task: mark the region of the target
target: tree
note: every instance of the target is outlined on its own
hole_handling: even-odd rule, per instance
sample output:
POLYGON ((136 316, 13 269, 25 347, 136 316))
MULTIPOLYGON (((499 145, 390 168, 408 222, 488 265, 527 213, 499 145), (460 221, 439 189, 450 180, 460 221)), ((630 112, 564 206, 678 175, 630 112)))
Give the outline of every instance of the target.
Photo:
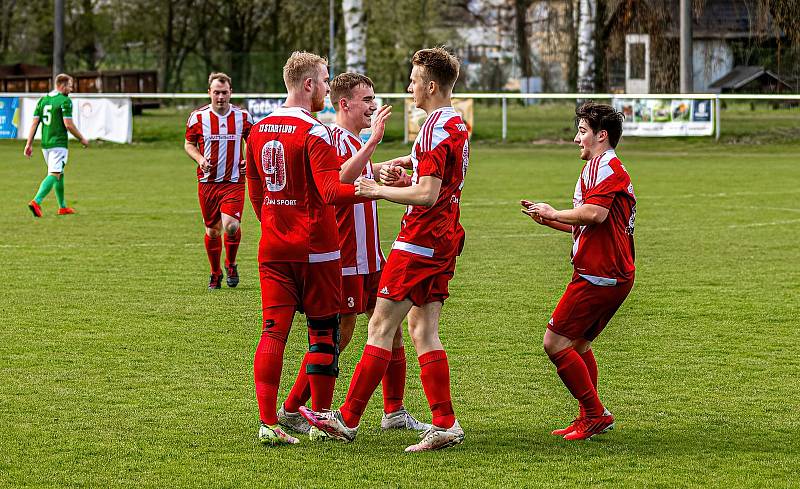
POLYGON ((528 78, 534 76, 531 48, 529 40, 529 32, 527 18, 527 14, 529 7, 533 4, 533 0, 513 0, 514 23, 515 29, 515 37, 520 69, 522 77, 528 78))
POLYGON ((577 55, 578 63, 578 91, 582 93, 590 93, 595 91, 595 27, 597 8, 597 4, 596 0, 580 0, 579 6, 577 55))
POLYGON ((346 71, 351 71, 361 73, 366 73, 367 49, 366 41, 367 33, 367 22, 362 0, 343 0, 342 5, 343 15, 345 27, 345 57, 346 71))

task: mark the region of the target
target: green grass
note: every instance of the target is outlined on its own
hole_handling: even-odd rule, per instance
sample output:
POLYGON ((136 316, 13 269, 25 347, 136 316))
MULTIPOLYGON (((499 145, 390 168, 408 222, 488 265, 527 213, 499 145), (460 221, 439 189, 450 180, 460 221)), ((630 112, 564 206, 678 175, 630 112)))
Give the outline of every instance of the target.
MULTIPOLYGON (((256 261, 258 227, 249 207, 244 218, 239 288, 209 293, 193 167, 182 152, 180 129, 174 131, 174 145, 151 122, 173 130, 168 114, 137 119, 136 135, 150 134, 157 143, 72 149, 66 180, 67 197, 79 214, 57 218, 53 195, 44 202, 45 217, 34 220, 26 207, 45 171, 37 149, 32 161, 22 159, 20 142, 0 142, 0 227, 0 282, 5 285, 0 302, 0 486, 275 487, 619 487, 795 487, 800 463, 797 383, 800 304, 798 167, 795 145, 718 145, 705 141, 628 139, 618 149, 637 191, 637 282, 632 294, 594 346, 600 366, 600 396, 618 417, 618 429, 591 442, 567 443, 548 433, 573 417, 576 408, 540 347, 544 326, 569 277, 570 236, 539 227, 519 212, 516 202, 523 197, 568 206, 580 166, 574 146, 475 144, 464 194, 462 218, 468 237, 442 316, 441 333, 450 358, 455 410, 468 435, 463 445, 448 451, 410 456, 401 451, 416 438, 413 433, 380 433, 380 399, 372 399, 356 442, 267 449, 256 442, 257 414, 252 377, 252 357, 259 336, 260 308, 256 261)), ((299 315, 288 344, 280 399, 286 395, 307 341, 299 315)), ((352 347, 342 355, 342 373, 336 396, 341 401, 365 337, 365 322, 360 319, 352 347)), ((413 413, 428 418, 411 344, 406 404, 413 413)), ((397 231, 401 207, 381 203, 382 238, 385 250, 397 231)), ((379 158, 400 154, 406 148, 397 144, 381 147, 379 158)))

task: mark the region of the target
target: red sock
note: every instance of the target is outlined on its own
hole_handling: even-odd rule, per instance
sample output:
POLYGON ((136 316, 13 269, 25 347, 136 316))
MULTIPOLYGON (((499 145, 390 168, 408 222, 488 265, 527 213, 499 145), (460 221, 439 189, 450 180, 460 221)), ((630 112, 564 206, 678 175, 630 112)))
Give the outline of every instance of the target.
POLYGON ((220 260, 222 245, 222 240, 220 237, 212 238, 206 234, 204 237, 205 246, 211 268, 211 273, 216 274, 222 273, 220 265, 220 260))
POLYGON ((277 424, 276 408, 278 388, 282 369, 285 346, 295 310, 293 306, 284 306, 282 307, 267 307, 263 309, 263 327, 261 337, 255 353, 254 362, 254 376, 257 399, 261 421, 268 424, 277 424))
POLYGON ((438 427, 446 429, 452 427, 455 422, 455 418, 451 400, 449 367, 445 350, 434 350, 419 356, 418 360, 421 368, 420 378, 433 416, 432 424, 438 427))
POLYGON ((588 416, 592 417, 601 416, 603 412, 603 406, 592 383, 587 367, 581 357, 572 347, 569 347, 549 357, 557 368, 557 372, 562 381, 571 393, 579 402, 582 410, 588 416))
POLYGON ((289 394, 284 402, 284 407, 287 412, 297 412, 300 406, 304 406, 311 396, 310 384, 306 372, 307 359, 308 355, 304 355, 296 380, 289 394))
MULTIPOLYGON (((312 410, 317 411, 330 410, 331 408, 336 379, 335 376, 323 374, 312 374, 307 376, 309 384, 309 392, 312 403, 312 410)), ((314 354, 308 353, 307 352, 306 357, 314 354)))
POLYGON ((266 334, 263 334, 256 351, 254 361, 254 375, 256 392, 261 422, 272 425, 277 423, 276 407, 277 401, 277 395, 282 367, 285 343, 266 334))
POLYGON ((588 350, 581 354, 581 359, 582 358, 586 366, 591 380, 596 390, 598 385, 598 369, 596 360, 594 355, 592 349, 588 349, 588 350))
POLYGON ((403 408, 403 403, 407 365, 404 346, 392 349, 391 358, 386 371, 382 379, 382 388, 384 404, 384 411, 386 414, 398 411, 403 408))
POLYGON ((387 350, 367 344, 364 349, 362 356, 354 372, 347 398, 341 409, 343 420, 348 427, 354 427, 358 425, 369 400, 385 373, 392 354, 387 350))
POLYGON ((236 264, 236 257, 241 238, 241 229, 237 229, 237 230, 233 237, 232 237, 225 233, 224 243, 226 256, 225 261, 226 266, 233 264, 236 264))

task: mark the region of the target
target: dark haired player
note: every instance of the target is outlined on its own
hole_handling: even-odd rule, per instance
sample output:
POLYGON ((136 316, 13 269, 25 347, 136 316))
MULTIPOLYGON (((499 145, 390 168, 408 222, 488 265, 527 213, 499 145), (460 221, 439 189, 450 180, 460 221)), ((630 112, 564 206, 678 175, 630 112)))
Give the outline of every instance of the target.
POLYGON ((412 148, 413 175, 409 181, 396 175, 389 180, 381 169, 381 179, 390 185, 379 186, 374 180, 362 179, 356 183, 357 195, 388 200, 408 205, 400 231, 382 273, 375 309, 369 323, 367 343, 353 376, 345 403, 336 411, 322 412, 301 407, 299 412, 313 425, 337 439, 348 441, 355 439, 360 419, 372 394, 384 375, 391 359, 393 339, 407 314, 410 335, 418 355, 422 385, 432 412, 432 426, 422 434, 420 442, 405 449, 410 452, 440 449, 462 443, 464 432, 455 417, 450 395, 450 375, 447 356, 438 335, 440 313, 443 303, 448 296, 448 282, 453 276, 456 259, 463 247, 464 231, 459 222, 461 192, 469 160, 469 145, 466 124, 451 106, 451 93, 459 72, 458 60, 442 48, 417 50, 412 59, 412 69, 408 91, 412 94, 416 106, 429 113, 412 148))
POLYGON ((571 256, 574 269, 573 277, 550 319, 544 337, 544 348, 566 387, 579 402, 580 410, 578 417, 566 428, 554 430, 552 434, 571 440, 582 440, 613 429, 614 417, 599 400, 597 388, 598 368, 590 344, 605 327, 631 291, 634 281, 634 228, 636 201, 630 177, 614 151, 621 136, 623 116, 610 106, 588 102, 576 109, 577 133, 573 141, 580 146, 580 158, 586 162, 575 188, 572 210, 556 210, 548 204, 521 200, 522 212, 532 217, 537 223, 562 231, 572 233, 574 241, 571 256))

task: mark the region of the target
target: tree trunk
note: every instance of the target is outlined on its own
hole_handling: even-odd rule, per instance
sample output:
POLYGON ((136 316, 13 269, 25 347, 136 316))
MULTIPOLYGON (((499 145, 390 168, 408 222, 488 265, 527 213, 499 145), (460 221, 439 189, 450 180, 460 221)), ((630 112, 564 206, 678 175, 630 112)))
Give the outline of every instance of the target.
POLYGON ((161 58, 161 69, 160 92, 168 92, 171 84, 173 65, 172 53, 174 48, 174 35, 173 31, 174 11, 174 6, 171 0, 167 2, 167 9, 165 23, 165 32, 164 30, 161 58))
POLYGON ((590 93, 594 91, 595 87, 595 38, 594 33, 597 7, 596 0, 580 0, 579 7, 578 34, 578 91, 582 93, 590 93))
POLYGON ((520 68, 522 77, 529 78, 533 76, 533 67, 527 21, 527 12, 529 7, 532 3, 532 0, 514 0, 515 34, 520 68))
POLYGON ((349 72, 366 73, 366 57, 367 23, 362 0, 342 0, 343 17, 345 28, 345 47, 346 69, 349 72))
POLYGON ((565 14, 566 18, 565 27, 568 41, 569 39, 568 53, 567 86, 568 91, 574 92, 577 91, 577 18, 576 0, 567 0, 565 14))

